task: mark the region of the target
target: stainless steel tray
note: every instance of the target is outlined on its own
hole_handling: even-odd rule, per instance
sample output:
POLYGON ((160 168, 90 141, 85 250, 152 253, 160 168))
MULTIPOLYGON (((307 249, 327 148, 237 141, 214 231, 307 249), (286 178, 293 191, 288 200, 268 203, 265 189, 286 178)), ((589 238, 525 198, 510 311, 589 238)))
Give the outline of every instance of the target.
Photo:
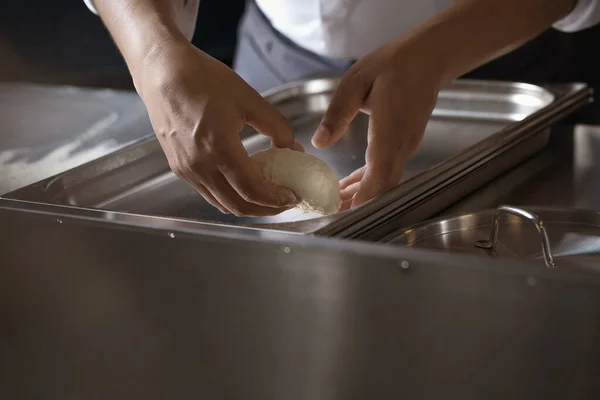
POLYGON ((563 267, 578 268, 600 274, 600 213, 595 211, 566 208, 548 208, 500 206, 497 209, 451 217, 440 218, 403 229, 385 238, 384 242, 416 248, 444 250, 453 253, 488 255, 494 258, 514 259, 543 264, 550 268, 563 267))
MULTIPOLYGON (((403 183, 385 196, 358 209, 325 218, 315 218, 290 211, 274 217, 260 218, 239 218, 222 214, 207 203, 190 187, 171 173, 158 143, 154 138, 146 139, 126 148, 80 167, 8 194, 3 197, 31 201, 168 217, 174 219, 189 219, 206 223, 335 236, 353 236, 374 222, 366 217, 378 217, 380 211, 391 205, 396 206, 406 198, 406 193, 424 185, 431 189, 440 183, 435 180, 445 172, 466 168, 481 160, 480 154, 503 154, 502 149, 518 142, 520 157, 508 158, 491 168, 498 173, 543 147, 548 139, 546 135, 537 135, 540 129, 545 128, 562 109, 561 104, 579 94, 579 104, 590 98, 583 85, 574 85, 562 93, 526 84, 473 81, 458 81, 441 91, 426 132, 422 147, 406 168, 403 183), (365 218, 366 226, 361 226, 360 221, 365 218)), ((341 178, 364 164, 364 156, 368 118, 362 114, 356 118, 346 136, 330 149, 317 151, 310 144, 310 139, 338 82, 334 79, 319 79, 287 85, 264 96, 290 119, 297 139, 312 153, 327 161, 341 178)), ((249 128, 242 132, 243 142, 250 154, 268 147, 269 141, 249 128)), ((469 182, 469 189, 474 190, 486 181, 481 180, 469 182)))

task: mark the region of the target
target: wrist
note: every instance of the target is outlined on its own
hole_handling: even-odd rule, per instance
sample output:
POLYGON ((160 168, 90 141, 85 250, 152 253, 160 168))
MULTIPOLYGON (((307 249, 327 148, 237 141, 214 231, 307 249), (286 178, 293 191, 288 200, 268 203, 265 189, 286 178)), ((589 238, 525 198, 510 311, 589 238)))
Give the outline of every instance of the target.
POLYGON ((469 62, 466 57, 474 55, 463 47, 455 45, 461 42, 456 33, 449 24, 449 21, 430 21, 417 29, 411 36, 410 40, 421 55, 420 64, 429 75, 433 75, 439 83, 439 87, 449 84, 459 76, 463 74, 464 65, 469 62))
POLYGON ((145 88, 150 87, 154 89, 171 86, 171 80, 175 79, 186 64, 179 61, 189 52, 189 48, 194 46, 185 40, 171 37, 159 37, 142 51, 129 66, 135 87, 139 95, 144 99, 144 94, 145 88))
POLYGON ((158 58, 168 47, 181 43, 189 43, 178 24, 173 1, 130 1, 95 0, 94 3, 99 14, 123 56, 134 79, 138 79, 142 71, 152 59, 158 58))
POLYGON ((448 74, 448 63, 446 62, 445 49, 441 48, 438 49, 438 42, 429 31, 424 30, 420 31, 415 31, 398 38, 391 43, 392 53, 393 67, 395 71, 399 71, 403 75, 407 75, 419 80, 423 84, 429 86, 434 85, 433 89, 438 90, 447 83, 446 78, 448 74))
POLYGON ((131 72, 134 76, 139 73, 138 69, 146 67, 162 56, 172 46, 190 45, 189 41, 186 39, 178 28, 169 24, 152 20, 145 20, 136 25, 135 33, 126 38, 127 44, 123 46, 122 53, 127 63, 130 67, 131 72))

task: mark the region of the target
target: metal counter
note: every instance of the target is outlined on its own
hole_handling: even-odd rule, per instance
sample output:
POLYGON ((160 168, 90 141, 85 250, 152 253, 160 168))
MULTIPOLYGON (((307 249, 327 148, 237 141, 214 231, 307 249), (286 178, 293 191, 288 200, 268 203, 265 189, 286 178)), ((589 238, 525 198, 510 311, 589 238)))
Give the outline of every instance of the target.
POLYGON ((570 207, 600 210, 600 126, 580 126, 557 126, 553 128, 548 146, 537 155, 442 212, 439 216, 478 211, 494 207, 499 204, 508 204, 518 206, 537 206, 570 207))
POLYGON ((0 195, 25 186, 83 164, 117 150, 139 139, 154 134, 144 105, 135 92, 102 89, 104 90, 20 83, 0 83, 0 195))
MULTIPOLYGON (((0 391, 5 398, 31 399, 186 398, 235 399, 359 399, 400 398, 531 399, 600 398, 600 276, 596 274, 469 256, 290 234, 262 232, 211 226, 122 213, 82 210, 73 216, 67 207, 0 200, 0 311, 4 321, 0 336, 0 391)), ((553 130, 549 148, 444 212, 451 213, 490 207, 501 201, 515 204, 599 206, 599 129, 578 127, 574 133, 561 127, 553 130)))
POLYGON ((599 398, 600 394, 600 276, 528 265, 353 242, 288 234, 257 240, 237 234, 192 234, 53 214, 57 206, 46 206, 36 214, 0 208, 0 255, 0 308, 3 318, 0 340, 1 393, 5 399, 203 399, 396 399, 400 398, 531 399, 599 398))

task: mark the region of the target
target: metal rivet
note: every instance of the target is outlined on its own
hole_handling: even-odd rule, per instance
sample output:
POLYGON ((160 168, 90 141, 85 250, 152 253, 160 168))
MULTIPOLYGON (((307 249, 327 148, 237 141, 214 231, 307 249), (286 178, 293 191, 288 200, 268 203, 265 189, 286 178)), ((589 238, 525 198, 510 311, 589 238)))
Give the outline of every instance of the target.
POLYGON ((58 218, 57 221, 60 225, 61 224, 64 222, 62 220, 58 218))
POLYGON ((291 252, 291 248, 286 246, 286 247, 283 248, 283 251, 287 254, 289 254, 291 252))
POLYGON ((170 238, 175 238, 175 234, 173 232, 169 232, 168 235, 170 238))
POLYGON ((408 269, 409 269, 410 265, 408 261, 401 261, 400 263, 400 267, 405 270, 408 269))
POLYGON ((531 276, 527 278, 527 284, 532 287, 537 285, 537 281, 535 277, 531 276))

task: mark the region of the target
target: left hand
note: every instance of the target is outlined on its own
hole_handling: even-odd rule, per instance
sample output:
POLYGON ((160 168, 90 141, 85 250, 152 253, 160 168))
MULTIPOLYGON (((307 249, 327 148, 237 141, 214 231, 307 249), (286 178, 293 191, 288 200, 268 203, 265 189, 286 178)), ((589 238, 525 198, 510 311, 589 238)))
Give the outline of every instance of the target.
POLYGON ((344 135, 352 121, 359 111, 369 114, 368 143, 365 158, 367 164, 342 180, 341 184, 343 205, 342 210, 357 206, 388 191, 400 182, 405 163, 414 155, 420 144, 428 121, 437 99, 437 95, 442 82, 442 73, 435 60, 428 51, 428 47, 406 38, 390 42, 359 60, 344 75, 312 140, 314 147, 324 148, 333 144, 344 135))

